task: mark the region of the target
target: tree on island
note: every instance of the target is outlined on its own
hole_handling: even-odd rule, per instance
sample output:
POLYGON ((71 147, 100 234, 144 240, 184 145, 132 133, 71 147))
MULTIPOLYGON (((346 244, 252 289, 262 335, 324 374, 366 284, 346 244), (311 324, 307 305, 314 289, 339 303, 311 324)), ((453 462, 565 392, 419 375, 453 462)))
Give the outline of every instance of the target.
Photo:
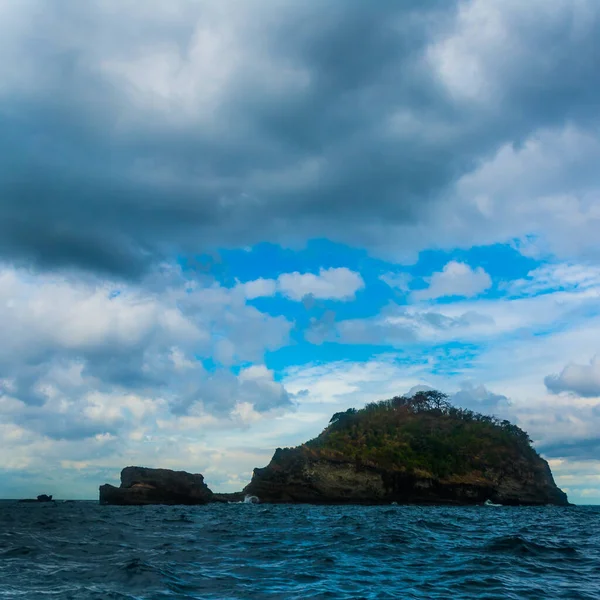
POLYGON ((494 468, 517 456, 538 456, 527 433, 508 421, 452 405, 445 393, 436 390, 418 391, 412 396, 396 396, 387 400, 369 403, 362 409, 351 408, 334 414, 323 433, 305 445, 308 450, 317 451, 333 458, 337 455, 351 458, 361 464, 404 470, 426 472, 438 477, 494 468))

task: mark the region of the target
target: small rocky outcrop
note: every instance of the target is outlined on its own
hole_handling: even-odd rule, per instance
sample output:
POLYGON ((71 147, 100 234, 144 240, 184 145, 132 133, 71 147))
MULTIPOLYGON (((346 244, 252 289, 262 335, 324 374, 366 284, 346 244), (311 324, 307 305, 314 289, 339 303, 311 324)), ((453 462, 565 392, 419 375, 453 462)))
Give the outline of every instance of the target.
POLYGON ((244 490, 244 494, 256 495, 263 502, 283 503, 356 504, 416 503, 427 504, 482 504, 486 501, 506 505, 568 505, 567 495, 555 485, 548 463, 534 450, 526 433, 507 421, 502 421, 451 406, 440 392, 421 392, 411 398, 401 397, 336 414, 320 436, 296 448, 278 449, 267 467, 254 470, 252 481, 244 490))
POLYGON ((53 497, 52 495, 40 494, 42 495, 38 495, 36 499, 25 499, 19 500, 19 502, 24 503, 50 502, 53 502, 53 497))
POLYGON ((121 471, 121 484, 119 488, 109 484, 101 485, 99 489, 99 504, 126 505, 149 505, 156 504, 179 505, 197 505, 215 501, 214 495, 204 482, 202 474, 193 474, 183 471, 174 471, 166 469, 157 469, 133 466, 128 466, 121 471))

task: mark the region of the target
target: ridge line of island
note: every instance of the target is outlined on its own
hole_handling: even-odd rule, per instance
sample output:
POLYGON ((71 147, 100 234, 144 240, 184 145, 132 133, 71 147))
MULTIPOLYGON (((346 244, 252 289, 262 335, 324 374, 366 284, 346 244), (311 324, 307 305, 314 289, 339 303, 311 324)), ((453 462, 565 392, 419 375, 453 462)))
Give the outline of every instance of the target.
POLYGON ((569 505, 566 494, 556 486, 549 465, 535 450, 527 433, 508 421, 452 406, 444 393, 433 390, 368 404, 360 410, 352 409, 334 414, 329 424, 319 436, 295 448, 277 449, 267 467, 254 469, 252 480, 240 493, 213 493, 204 482, 203 475, 171 470, 130 466, 122 470, 120 488, 106 483, 99 488, 99 503, 113 505, 194 505, 215 502, 240 502, 246 499, 263 503, 362 504, 523 505, 569 505))

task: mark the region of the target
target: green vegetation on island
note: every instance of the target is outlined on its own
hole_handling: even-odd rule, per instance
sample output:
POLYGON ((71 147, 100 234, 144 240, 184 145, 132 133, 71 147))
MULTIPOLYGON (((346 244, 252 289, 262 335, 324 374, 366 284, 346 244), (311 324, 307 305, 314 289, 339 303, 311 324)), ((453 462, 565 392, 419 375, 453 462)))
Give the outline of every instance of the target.
POLYGON ((512 505, 568 504, 567 496, 555 485, 548 463, 535 451, 527 434, 513 423, 451 405, 446 394, 431 390, 369 404, 360 410, 352 409, 334 414, 329 424, 319 436, 295 448, 277 449, 268 466, 254 470, 252 481, 243 491, 268 502, 350 503, 377 504, 394 502, 401 503, 475 504, 487 501, 512 505))
POLYGON ((324 458, 352 460, 363 465, 417 473, 442 479, 447 477, 500 468, 512 459, 537 458, 528 434, 512 423, 451 405, 446 394, 433 390, 417 392, 413 397, 398 396, 391 399, 368 404, 361 410, 352 409, 334 414, 328 427, 316 438, 306 443, 307 449, 315 451, 324 458))

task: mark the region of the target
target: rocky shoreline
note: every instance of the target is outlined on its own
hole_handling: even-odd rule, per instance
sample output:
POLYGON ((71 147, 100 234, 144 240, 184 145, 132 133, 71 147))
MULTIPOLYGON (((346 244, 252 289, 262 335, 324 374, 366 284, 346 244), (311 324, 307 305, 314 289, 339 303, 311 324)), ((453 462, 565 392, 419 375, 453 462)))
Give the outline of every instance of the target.
POLYGON ((99 503, 106 505, 202 505, 212 503, 236 503, 245 502, 311 504, 348 504, 371 505, 395 504, 450 505, 475 505, 490 502, 508 506, 569 505, 566 494, 548 480, 525 487, 514 481, 503 481, 496 487, 485 481, 442 481, 401 473, 392 473, 342 462, 326 463, 300 459, 292 454, 293 449, 278 449, 273 462, 263 469, 256 469, 251 483, 241 492, 229 493, 214 493, 205 485, 203 475, 171 470, 139 467, 126 467, 121 474, 122 483, 120 488, 107 484, 100 486, 99 503))

